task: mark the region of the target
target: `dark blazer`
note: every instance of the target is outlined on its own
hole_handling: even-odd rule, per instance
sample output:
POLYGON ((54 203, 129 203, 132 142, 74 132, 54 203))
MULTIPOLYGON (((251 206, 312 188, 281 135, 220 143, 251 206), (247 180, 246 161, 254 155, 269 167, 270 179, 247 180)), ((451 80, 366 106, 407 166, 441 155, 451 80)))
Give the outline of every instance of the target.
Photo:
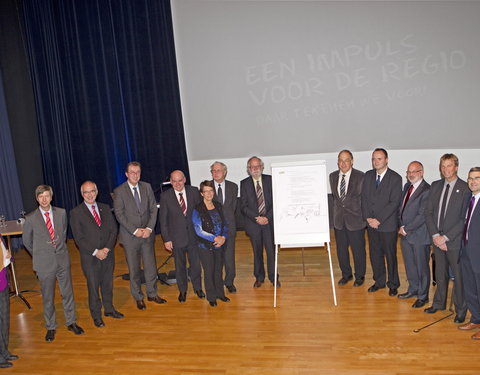
POLYGON ((70 224, 75 241, 79 249, 82 261, 87 263, 96 260, 92 255, 96 249, 100 249, 107 248, 112 251, 107 258, 113 257, 118 229, 118 225, 113 216, 110 208, 108 205, 98 202, 95 203, 101 219, 101 226, 99 227, 90 211, 84 202, 71 210, 70 215, 70 224))
MULTIPOLYGON (((153 230, 155 229, 158 211, 153 191, 150 184, 139 180, 138 184, 140 193, 141 203, 140 210, 138 209, 131 190, 127 182, 123 183, 114 190, 114 210, 116 218, 120 225, 119 234, 118 238, 120 243, 129 245, 129 242, 135 239, 133 234, 137 228, 143 228, 147 227, 153 230)), ((151 235, 147 240, 154 241, 155 236, 151 235)))
MULTIPOLYGON (((465 244, 462 240, 462 247, 460 253, 460 257, 464 256, 468 256, 474 272, 476 273, 480 273, 480 251, 478 251, 480 248, 480 202, 478 202, 474 210, 471 215, 469 228, 468 233, 468 243, 465 244)), ((463 217, 466 218, 470 200, 472 195, 470 193, 468 196, 467 194, 463 203, 463 217)), ((463 238, 463 231, 462 236, 463 238)))
POLYGON ((424 179, 410 197, 403 211, 403 216, 402 211, 403 201, 411 185, 410 181, 404 186, 402 198, 399 208, 399 217, 400 227, 404 226, 404 229, 407 234, 405 237, 406 241, 411 244, 420 244, 427 245, 431 243, 431 241, 425 222, 425 210, 430 193, 430 186, 424 179))
POLYGON ((160 218, 161 234, 164 242, 173 241, 173 248, 182 248, 196 244, 196 237, 192 221, 192 213, 196 205, 201 201, 201 197, 197 188, 191 186, 185 185, 185 191, 187 198, 187 212, 184 216, 173 188, 162 193, 160 199, 160 218))
MULTIPOLYGON (((253 177, 249 177, 242 180, 240 184, 240 188, 241 192, 240 196, 241 206, 241 211, 245 218, 245 229, 248 235, 260 232, 261 228, 261 225, 257 224, 255 218, 259 215, 258 206, 253 177)), ((265 216, 269 219, 269 224, 273 229, 273 207, 272 184, 272 178, 270 175, 262 174, 262 183, 266 212, 265 216)))
POLYGON ((354 231, 361 230, 367 226, 362 214, 361 201, 361 197, 364 178, 364 173, 358 170, 352 168, 351 174, 349 179, 346 196, 342 203, 338 191, 338 185, 340 176, 340 172, 338 170, 331 173, 329 176, 331 190, 333 197, 333 224, 335 228, 340 230, 345 228, 350 231, 354 231))
MULTIPOLYGON (((459 250, 461 246, 461 242, 463 233, 465 219, 464 208, 464 202, 471 193, 466 182, 458 178, 453 188, 447 207, 445 217, 443 234, 448 237, 447 248, 453 250, 459 250)), ((430 237, 439 232, 438 227, 438 219, 440 204, 440 200, 445 180, 441 179, 432 183, 430 191, 430 196, 427 203, 425 214, 426 223, 430 237)))
POLYGON ((376 218, 380 223, 378 230, 380 232, 390 232, 398 230, 398 208, 401 201, 402 193, 402 179, 400 175, 394 171, 388 168, 378 188, 376 186, 376 178, 377 174, 375 168, 365 173, 362 194, 362 209, 364 219, 371 218, 376 218))
MULTIPOLYGON (((230 181, 225 180, 225 186, 224 199, 223 205, 223 212, 224 216, 227 221, 229 228, 229 233, 235 232, 236 230, 235 214, 237 205, 238 191, 238 185, 230 181)), ((215 192, 214 199, 216 202, 218 198, 216 192, 216 188, 214 190, 215 192)), ((215 184, 215 181, 211 181, 215 184)))

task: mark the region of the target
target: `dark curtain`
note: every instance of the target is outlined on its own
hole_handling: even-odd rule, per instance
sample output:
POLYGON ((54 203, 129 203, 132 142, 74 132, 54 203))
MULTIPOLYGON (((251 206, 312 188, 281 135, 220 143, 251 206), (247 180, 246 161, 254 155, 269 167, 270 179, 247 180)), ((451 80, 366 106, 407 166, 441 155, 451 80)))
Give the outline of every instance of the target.
POLYGON ((95 181, 99 189, 99 200, 110 203, 110 192, 119 184, 125 181, 124 169, 128 161, 136 160, 142 163, 142 180, 149 182, 156 191, 172 169, 183 169, 188 175, 188 168, 181 112, 173 36, 170 0, 23 0, 22 5, 24 31, 31 70, 45 179, 54 188, 54 204, 69 209, 80 202, 79 186, 86 179, 95 181))

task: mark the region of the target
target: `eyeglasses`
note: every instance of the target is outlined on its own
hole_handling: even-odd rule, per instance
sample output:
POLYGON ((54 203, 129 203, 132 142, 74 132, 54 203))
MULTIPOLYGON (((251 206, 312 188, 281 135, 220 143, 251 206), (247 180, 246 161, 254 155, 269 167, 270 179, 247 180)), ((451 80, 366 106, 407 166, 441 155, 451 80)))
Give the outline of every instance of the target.
POLYGON ((424 171, 422 170, 417 170, 413 171, 406 171, 406 174, 414 174, 424 171))

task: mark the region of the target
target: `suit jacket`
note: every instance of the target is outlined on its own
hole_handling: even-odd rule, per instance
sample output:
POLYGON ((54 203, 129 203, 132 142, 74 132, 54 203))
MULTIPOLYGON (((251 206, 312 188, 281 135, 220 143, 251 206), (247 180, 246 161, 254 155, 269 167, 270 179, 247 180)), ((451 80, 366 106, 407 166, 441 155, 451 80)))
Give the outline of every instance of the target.
POLYGON ((68 250, 66 243, 67 223, 67 217, 64 209, 52 206, 52 213, 56 248, 53 244, 44 219, 39 208, 33 211, 27 215, 24 223, 22 239, 25 246, 32 254, 33 262, 33 268, 36 272, 49 273, 55 273, 58 264, 67 269, 70 265, 68 250))
POLYGON ((332 172, 329 176, 331 190, 333 197, 333 224, 336 229, 345 229, 352 231, 361 230, 367 226, 362 214, 361 201, 361 197, 364 178, 364 173, 358 170, 352 168, 348 184, 347 191, 345 198, 342 203, 338 192, 339 174, 339 170, 332 172))
MULTIPOLYGON (((114 210, 116 218, 120 226, 118 238, 121 244, 127 245, 136 239, 133 234, 137 228, 143 228, 147 227, 153 230, 155 229, 158 211, 157 206, 151 185, 146 182, 140 181, 138 183, 141 201, 140 210, 138 209, 131 190, 127 182, 123 183, 114 190, 114 210)), ((155 237, 153 233, 147 240, 153 242, 155 237)))
POLYGON ((402 179, 400 175, 394 171, 388 168, 378 188, 376 186, 376 178, 377 174, 375 169, 369 170, 365 175, 362 193, 362 209, 364 219, 371 218, 376 218, 380 223, 378 230, 380 232, 390 232, 398 230, 398 208, 401 200, 402 192, 402 179))
POLYGON ((196 205, 201 201, 201 197, 197 188, 191 186, 185 185, 185 192, 187 199, 187 211, 185 216, 181 208, 174 189, 172 188, 162 193, 160 199, 160 220, 161 232, 164 242, 173 241, 173 248, 183 248, 196 244, 196 237, 192 220, 192 213, 196 205))
POLYGON ((107 258, 113 257, 117 234, 118 230, 118 226, 108 205, 98 202, 95 203, 101 219, 101 226, 99 227, 86 204, 83 202, 71 210, 70 215, 70 224, 75 241, 79 249, 82 261, 88 263, 96 260, 92 255, 96 249, 102 249, 106 247, 111 250, 107 258))
MULTIPOLYGON (((460 257, 468 257, 472 266, 473 271, 476 273, 480 273, 480 252, 478 251, 480 248, 480 202, 478 202, 474 210, 471 215, 469 228, 468 231, 468 242, 466 243, 462 242, 462 247, 460 253, 460 257)), ((472 195, 470 194, 465 196, 465 199, 463 203, 463 217, 466 218, 470 200, 472 195)), ((463 231, 462 236, 463 238, 463 231)))
POLYGON ((430 186, 424 179, 410 197, 403 211, 403 216, 402 211, 403 201, 412 183, 409 182, 405 184, 402 197, 399 208, 399 217, 400 227, 403 226, 406 233, 405 240, 411 244, 418 244, 429 245, 431 241, 425 221, 425 210, 430 193, 430 186))
MULTIPOLYGON (((225 181, 224 202, 219 202, 223 204, 223 212, 224 216, 227 221, 229 228, 229 233, 235 233, 236 229, 236 225, 235 214, 237 205, 238 189, 238 185, 230 181, 226 180, 225 181)), ((215 193, 213 200, 218 201, 218 197, 216 193, 216 188, 215 193)), ((215 184, 215 181, 211 181, 215 184)))
MULTIPOLYGON (((240 186, 241 194, 240 192, 241 210, 245 218, 245 229, 248 235, 258 233, 261 229, 261 225, 257 223, 255 218, 259 215, 258 204, 256 194, 256 190, 254 185, 254 181, 252 177, 247 177, 241 181, 240 186)), ((270 226, 273 228, 273 206, 272 183, 272 177, 269 175, 262 174, 262 182, 266 213, 270 226)))
MULTIPOLYGON (((453 250, 459 250, 461 246, 461 242, 463 233, 465 217, 464 212, 464 202, 467 196, 471 195, 470 191, 466 182, 458 178, 452 189, 451 195, 446 209, 443 234, 448 237, 447 248, 453 250)), ((441 179, 432 183, 430 191, 430 195, 425 212, 425 217, 428 230, 430 236, 439 233, 438 226, 438 220, 440 205, 440 199, 444 185, 445 180, 441 179)))

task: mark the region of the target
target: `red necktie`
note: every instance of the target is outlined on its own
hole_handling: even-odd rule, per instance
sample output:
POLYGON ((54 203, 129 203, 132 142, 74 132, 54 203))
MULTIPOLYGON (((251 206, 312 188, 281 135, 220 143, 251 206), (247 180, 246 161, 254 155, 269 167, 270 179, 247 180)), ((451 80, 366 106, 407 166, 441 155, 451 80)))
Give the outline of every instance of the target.
POLYGON ((95 205, 92 205, 92 208, 93 216, 95 220, 95 221, 100 228, 101 225, 101 220, 95 208, 95 205))
POLYGON ((54 230, 49 214, 49 212, 45 212, 46 220, 46 226, 51 238, 53 246, 56 248, 55 237, 54 230))
POLYGON ((186 215, 187 209, 185 201, 183 197, 183 193, 179 193, 180 200, 180 204, 183 214, 186 215))
POLYGON ((403 212, 410 198, 411 194, 413 190, 413 185, 410 185, 410 186, 406 195, 402 208, 401 214, 401 218, 403 218, 403 212))

